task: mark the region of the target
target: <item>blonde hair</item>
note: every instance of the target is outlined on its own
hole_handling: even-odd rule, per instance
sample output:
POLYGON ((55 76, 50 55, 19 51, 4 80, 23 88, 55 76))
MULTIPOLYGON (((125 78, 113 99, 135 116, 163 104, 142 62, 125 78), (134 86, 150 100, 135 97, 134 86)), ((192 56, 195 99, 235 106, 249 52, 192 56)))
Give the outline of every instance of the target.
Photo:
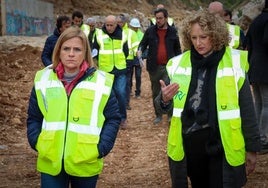
POLYGON ((223 46, 228 46, 230 39, 229 32, 226 24, 222 18, 216 15, 214 15, 208 12, 208 10, 199 10, 196 14, 192 14, 184 19, 181 26, 180 33, 180 37, 182 49, 183 51, 190 50, 193 44, 192 43, 190 34, 191 32, 192 26, 196 23, 200 25, 201 29, 211 38, 212 46, 212 51, 216 51, 220 50, 223 46))
POLYGON ((52 67, 52 69, 55 69, 59 63, 60 61, 60 53, 62 44, 68 40, 73 38, 76 37, 80 38, 82 42, 84 51, 84 59, 89 65, 91 67, 94 65, 92 57, 91 52, 90 46, 87 38, 83 31, 80 28, 76 26, 72 26, 72 27, 67 28, 60 36, 57 41, 53 51, 52 62, 53 62, 52 67))

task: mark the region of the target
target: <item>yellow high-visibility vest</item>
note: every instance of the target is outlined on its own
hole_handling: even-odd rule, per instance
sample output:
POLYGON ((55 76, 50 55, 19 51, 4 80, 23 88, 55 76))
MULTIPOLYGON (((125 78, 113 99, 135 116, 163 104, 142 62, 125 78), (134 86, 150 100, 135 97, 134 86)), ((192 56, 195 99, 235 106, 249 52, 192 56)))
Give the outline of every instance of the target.
POLYGON ((62 168, 62 163, 64 163, 64 168, 67 173, 74 176, 83 177, 87 177, 96 175, 100 173, 103 167, 103 159, 98 159, 99 153, 97 147, 100 137, 100 135, 105 118, 103 114, 103 111, 110 95, 113 83, 113 75, 101 71, 97 71, 86 79, 77 84, 68 99, 64 86, 54 71, 48 67, 36 73, 34 82, 38 105, 43 115, 42 130, 38 138, 36 148, 38 152, 37 163, 37 170, 54 176, 60 173, 62 168))
MULTIPOLYGON (((248 69, 247 52, 233 49, 227 47, 224 55, 218 66, 216 81, 216 100, 218 120, 221 138, 226 158, 229 164, 233 166, 239 166, 245 162, 245 145, 241 128, 241 121, 238 95, 239 97, 239 92, 245 80, 245 74, 248 69)), ((171 121, 168 137, 167 152, 169 157, 176 161, 180 161, 184 158, 184 154, 182 134, 181 114, 184 108, 190 84, 192 71, 190 57, 190 51, 186 51, 186 52, 169 60, 167 66, 167 70, 172 83, 178 83, 180 87, 178 94, 174 96, 173 101, 174 102, 173 115, 171 121)))

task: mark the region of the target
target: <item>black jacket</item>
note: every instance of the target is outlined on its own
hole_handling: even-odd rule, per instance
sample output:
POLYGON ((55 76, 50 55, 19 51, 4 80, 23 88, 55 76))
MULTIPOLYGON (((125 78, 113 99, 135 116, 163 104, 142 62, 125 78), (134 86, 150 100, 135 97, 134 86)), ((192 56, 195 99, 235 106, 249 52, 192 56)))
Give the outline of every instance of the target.
POLYGON ((255 18, 250 26, 246 36, 247 40, 248 57, 249 65, 250 63, 249 70, 249 81, 252 83, 264 83, 268 84, 268 9, 264 9, 260 15, 259 15, 255 18))
MULTIPOLYGON (((157 66, 157 55, 159 39, 157 33, 157 27, 158 26, 154 25, 150 27, 145 31, 143 38, 140 43, 139 47, 143 53, 144 52, 148 49, 148 53, 146 58, 147 60, 146 67, 148 72, 153 72, 156 70, 157 66)), ((165 35, 166 41, 167 55, 168 59, 180 54, 181 52, 179 37, 178 38, 177 30, 173 27, 168 25, 166 37, 165 35)))

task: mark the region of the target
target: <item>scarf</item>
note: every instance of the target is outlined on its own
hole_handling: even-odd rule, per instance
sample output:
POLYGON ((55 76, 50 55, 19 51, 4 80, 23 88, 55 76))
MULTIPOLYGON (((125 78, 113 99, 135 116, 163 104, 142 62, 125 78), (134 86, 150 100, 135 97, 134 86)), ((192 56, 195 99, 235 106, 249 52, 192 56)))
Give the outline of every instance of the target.
POLYGON ((218 125, 217 117, 216 98, 215 82, 216 78, 217 68, 219 63, 223 56, 225 51, 225 47, 218 51, 214 51, 213 53, 206 57, 201 56, 192 46, 190 59, 191 59, 192 72, 190 85, 184 109, 182 113, 182 119, 181 117, 183 128, 184 130, 190 127, 195 123, 197 123, 200 125, 208 124, 212 129, 213 133, 217 129, 218 125), (197 109, 199 110, 194 111, 190 103, 190 98, 195 94, 197 85, 198 77, 198 71, 205 72, 205 76, 203 80, 204 82, 200 96, 202 100, 197 109))
POLYGON ((70 82, 65 79, 64 76, 65 71, 62 62, 59 62, 59 63, 55 70, 59 79, 61 80, 64 86, 68 96, 69 96, 72 90, 77 83, 80 78, 84 75, 86 71, 89 67, 88 63, 85 60, 80 66, 79 72, 78 73, 74 78, 71 82, 70 80, 70 82))

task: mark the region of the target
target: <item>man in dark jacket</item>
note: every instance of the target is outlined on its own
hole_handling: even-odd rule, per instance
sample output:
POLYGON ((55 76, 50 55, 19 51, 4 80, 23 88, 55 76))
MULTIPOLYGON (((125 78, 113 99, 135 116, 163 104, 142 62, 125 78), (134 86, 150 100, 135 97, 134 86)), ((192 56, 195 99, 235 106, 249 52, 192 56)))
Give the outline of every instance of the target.
POLYGON ((265 0, 265 6, 263 10, 260 15, 255 18, 250 26, 246 36, 248 53, 249 69, 249 80, 252 86, 255 103, 255 107, 258 120, 261 137, 261 143, 262 145, 261 154, 268 153, 268 0, 265 0))
POLYGON ((59 16, 57 19, 56 23, 56 27, 54 30, 53 34, 49 36, 46 40, 45 45, 42 52, 41 58, 44 66, 48 66, 48 65, 52 64, 52 56, 55 45, 61 33, 67 28, 71 26, 71 21, 69 17, 65 16, 59 16))
MULTIPOLYGON (((160 8, 161 9, 156 9, 154 13, 156 21, 156 25, 151 26, 146 30, 142 40, 139 46, 142 52, 145 52, 148 48, 147 63, 146 67, 150 77, 152 93, 153 101, 154 101, 161 89, 159 81, 161 79, 169 83, 166 69, 166 65, 169 59, 181 53, 179 38, 175 27, 170 26, 167 22, 168 18, 168 13, 166 9, 160 8)), ((154 108, 156 117, 153 123, 157 124, 162 121, 162 112, 156 109, 155 105, 154 103, 154 108)), ((171 112, 169 112, 168 116, 171 117, 171 112)))

